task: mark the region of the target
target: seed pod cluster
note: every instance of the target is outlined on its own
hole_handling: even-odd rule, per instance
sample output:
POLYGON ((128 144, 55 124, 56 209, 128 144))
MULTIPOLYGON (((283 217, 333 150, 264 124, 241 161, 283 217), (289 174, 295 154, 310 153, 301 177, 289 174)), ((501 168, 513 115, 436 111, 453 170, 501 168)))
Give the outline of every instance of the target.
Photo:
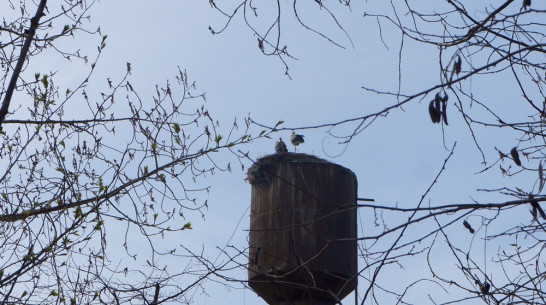
POLYGON ((429 114, 432 122, 435 123, 439 123, 443 121, 446 125, 448 125, 446 108, 447 108, 448 95, 446 93, 443 97, 439 94, 441 93, 436 93, 435 97, 429 104, 429 114))

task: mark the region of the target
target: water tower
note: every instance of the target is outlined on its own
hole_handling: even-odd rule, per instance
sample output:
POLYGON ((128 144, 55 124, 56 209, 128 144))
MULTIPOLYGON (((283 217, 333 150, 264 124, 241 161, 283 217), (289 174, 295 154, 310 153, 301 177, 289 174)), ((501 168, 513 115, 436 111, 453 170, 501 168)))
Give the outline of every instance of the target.
POLYGON ((357 180, 355 174, 346 168, 310 155, 290 153, 279 153, 259 159, 248 171, 248 180, 252 185, 250 223, 248 278, 250 287, 270 305, 336 304, 355 289, 357 284, 357 211, 356 207, 357 193, 357 180))

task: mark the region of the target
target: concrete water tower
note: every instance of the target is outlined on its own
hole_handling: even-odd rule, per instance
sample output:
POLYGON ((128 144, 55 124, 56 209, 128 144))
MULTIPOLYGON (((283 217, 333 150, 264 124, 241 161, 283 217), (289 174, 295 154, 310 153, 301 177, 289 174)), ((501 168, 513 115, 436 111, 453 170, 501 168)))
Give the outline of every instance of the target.
POLYGON ((248 180, 252 185, 250 223, 248 276, 249 286, 270 305, 336 304, 355 289, 357 284, 357 210, 356 206, 357 194, 357 180, 355 174, 348 169, 310 155, 289 153, 281 153, 260 158, 248 171, 248 180))

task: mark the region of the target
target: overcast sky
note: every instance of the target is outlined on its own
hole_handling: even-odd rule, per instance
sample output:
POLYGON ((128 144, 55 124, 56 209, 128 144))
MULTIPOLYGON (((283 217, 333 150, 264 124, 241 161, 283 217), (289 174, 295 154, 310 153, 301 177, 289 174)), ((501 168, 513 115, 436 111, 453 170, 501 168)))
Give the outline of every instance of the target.
MULTIPOLYGON (((264 56, 259 50, 257 39, 238 17, 222 35, 211 35, 208 27, 221 28, 226 20, 205 1, 131 1, 111 0, 97 3, 91 11, 91 22, 108 35, 107 47, 98 67, 96 79, 123 75, 127 61, 132 64, 133 74, 131 83, 144 97, 153 95, 155 86, 175 77, 179 65, 206 95, 208 108, 227 130, 235 118, 241 120, 250 113, 252 119, 271 126, 283 119, 286 127, 296 128, 334 122, 367 114, 393 104, 395 100, 364 91, 361 86, 396 91, 398 84, 398 56, 400 35, 387 25, 383 29, 384 45, 379 38, 377 22, 361 18, 364 12, 389 10, 372 3, 353 3, 352 11, 333 5, 350 39, 319 9, 308 10, 301 17, 318 27, 345 48, 339 48, 320 37, 299 27, 291 27, 296 19, 291 15, 284 16, 286 27, 283 33, 288 49, 297 60, 288 60, 290 78, 286 76, 283 64, 276 58, 264 56)), ((377 204, 415 207, 440 169, 451 148, 457 142, 455 152, 438 184, 427 199, 427 204, 470 203, 475 199, 489 201, 510 199, 476 191, 477 187, 499 188, 503 186, 532 185, 535 177, 521 176, 502 180, 498 170, 476 175, 482 168, 482 159, 463 120, 451 103, 449 126, 432 125, 427 109, 430 96, 421 101, 416 100, 376 121, 346 146, 338 144, 339 140, 330 137, 325 129, 304 129, 305 142, 297 151, 316 155, 351 169, 357 175, 359 197, 375 198, 377 204)), ((219 254, 217 248, 229 244, 243 248, 246 244, 251 186, 244 181, 244 174, 237 166, 232 173, 212 176, 207 181, 213 188, 208 196, 209 208, 203 220, 197 213, 190 218, 194 229, 187 232, 186 246, 199 251, 204 244, 206 256, 213 259, 219 254)), ((438 52, 434 47, 417 45, 407 39, 405 43, 401 93, 415 93, 439 84, 438 52)), ((209 296, 196 296, 197 304, 265 304, 251 291, 242 289, 231 291, 210 283, 209 296)), ((487 159, 493 161, 497 153, 491 148, 496 147, 506 152, 518 143, 511 132, 498 133, 479 129, 476 137, 484 145, 487 159)), ((257 141, 245 148, 253 159, 272 153, 275 139, 257 141)), ((518 97, 517 92, 506 90, 494 90, 483 93, 500 103, 499 110, 516 111, 501 105, 504 101, 518 97)), ((333 131, 345 135, 355 124, 350 124, 333 131)), ((385 278, 397 278, 399 273, 386 269, 385 278)), ((483 84, 488 88, 487 80, 475 80, 474 87, 483 84)), ((278 134, 287 141, 291 132, 283 131, 278 134)), ((363 230, 373 230, 373 224, 362 223, 363 230)), ((79 76, 75 67, 68 75, 79 76)), ((419 269, 426 266, 414 265, 406 269, 419 269)), ((236 275, 244 279, 244 269, 236 275)), ((365 214, 361 219, 370 220, 365 214)), ((361 283, 361 291, 366 283, 361 283)))

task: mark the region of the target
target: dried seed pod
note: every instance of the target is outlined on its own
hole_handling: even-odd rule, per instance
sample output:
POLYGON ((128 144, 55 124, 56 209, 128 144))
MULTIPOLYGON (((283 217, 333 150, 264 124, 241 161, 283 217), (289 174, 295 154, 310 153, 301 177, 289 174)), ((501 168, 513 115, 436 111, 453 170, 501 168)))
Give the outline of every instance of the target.
POLYGON ((441 102, 441 98, 439 93, 436 93, 434 101, 435 103, 434 102, 435 107, 439 113, 441 111, 441 107, 440 102, 441 102))
POLYGON ((540 160, 538 169, 539 181, 539 188, 538 193, 542 192, 542 190, 544 186, 545 183, 543 175, 543 170, 542 163, 540 160))
POLYGON ((429 105, 429 114, 431 119, 433 123, 439 123, 441 119, 441 114, 439 110, 437 109, 436 108, 434 104, 435 102, 436 101, 432 100, 429 105))
POLYGON ((546 214, 538 202, 539 201, 533 200, 535 195, 529 195, 530 203, 533 209, 533 210, 532 214, 533 214, 534 218, 536 218, 536 211, 538 211, 538 212, 542 218, 546 220, 546 214), (533 213, 534 212, 534 215, 533 213))
POLYGON ((475 231, 471 226, 465 219, 463 222, 463 226, 472 234, 476 233, 475 232, 475 231))
POLYGON ((453 68, 453 72, 457 74, 458 75, 461 71, 462 61, 460 56, 458 55, 457 54, 457 59, 455 60, 453 68))
POLYGON ((519 154, 516 147, 512 148, 511 152, 510 152, 513 159, 516 164, 516 165, 521 166, 521 162, 519 156, 519 154))
POLYGON ((489 292, 490 288, 490 284, 487 282, 485 282, 482 286, 481 284, 480 291, 483 293, 481 294, 487 295, 489 292))
POLYGON ((441 98, 442 105, 442 109, 441 112, 443 120, 446 125, 448 125, 447 116, 446 108, 447 108, 448 95, 446 94, 445 96, 441 98))
POLYGON ((537 220, 537 207, 532 204, 531 205, 532 207, 530 213, 531 211, 532 219, 533 221, 537 220))

